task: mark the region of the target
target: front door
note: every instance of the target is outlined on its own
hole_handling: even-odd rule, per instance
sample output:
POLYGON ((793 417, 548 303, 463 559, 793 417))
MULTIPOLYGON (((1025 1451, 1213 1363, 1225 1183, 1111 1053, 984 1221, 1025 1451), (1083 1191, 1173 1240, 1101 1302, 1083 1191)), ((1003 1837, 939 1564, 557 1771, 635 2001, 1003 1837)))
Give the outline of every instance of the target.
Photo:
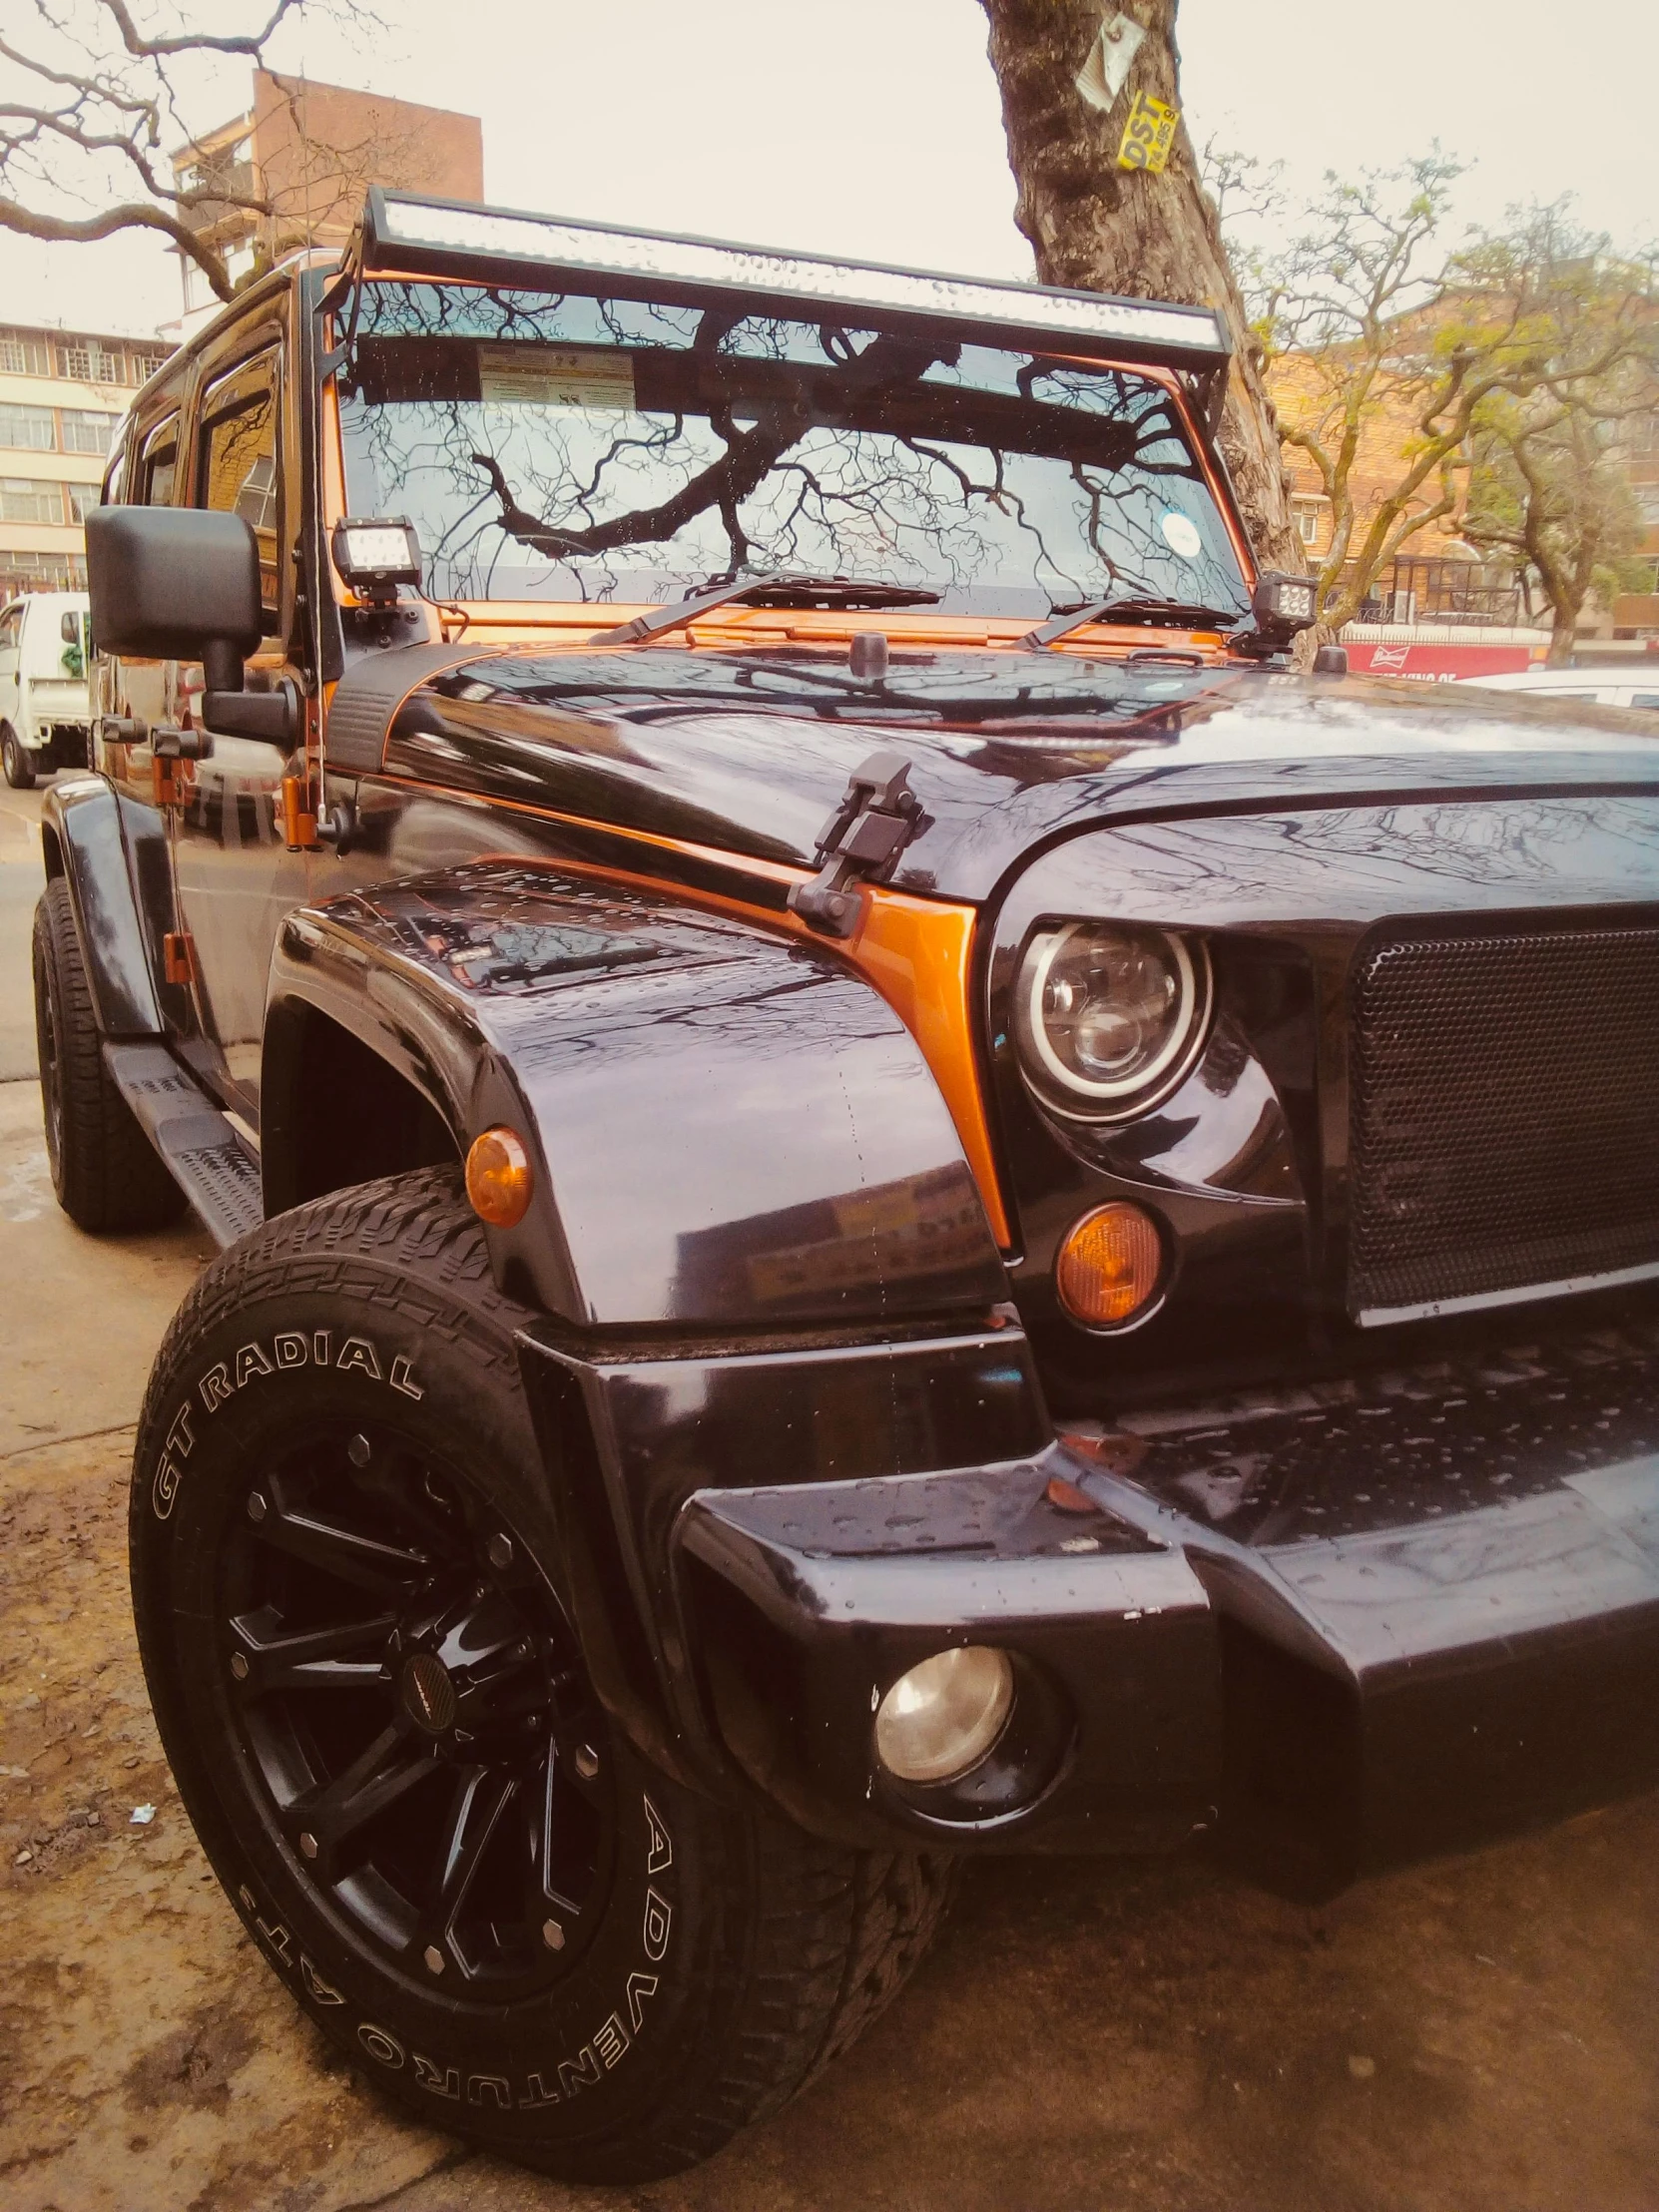
MULTIPOLYGON (((176 881, 200 1029, 189 1055, 225 1103, 257 1128, 266 980, 280 917, 307 896, 305 855, 287 852, 282 830, 281 781, 288 765, 278 747, 215 734, 210 757, 198 763, 173 814, 176 881)), ((296 500, 290 476, 279 346, 268 325, 266 342, 217 372, 209 365, 193 436, 193 504, 244 515, 259 538, 265 643, 246 670, 249 689, 266 688, 282 674, 295 593, 292 560, 296 500)), ((182 670, 185 703, 200 723, 201 669, 182 670)))

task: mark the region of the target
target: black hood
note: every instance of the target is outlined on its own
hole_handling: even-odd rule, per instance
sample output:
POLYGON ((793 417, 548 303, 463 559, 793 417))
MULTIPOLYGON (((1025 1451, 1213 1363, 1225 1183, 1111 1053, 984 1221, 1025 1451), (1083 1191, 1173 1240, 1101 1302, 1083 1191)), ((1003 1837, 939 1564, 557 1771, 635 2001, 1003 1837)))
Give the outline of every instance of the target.
POLYGON ((397 772, 769 860, 810 863, 816 838, 854 770, 877 748, 904 756, 927 820, 893 877, 899 888, 982 901, 1033 851, 1088 826, 1176 817, 1383 803, 1408 793, 1422 800, 1659 791, 1659 744, 1641 716, 1460 686, 1304 677, 1265 669, 1198 667, 1150 641, 1143 657, 1111 662, 1043 652, 963 651, 895 655, 883 683, 854 681, 843 655, 818 651, 720 653, 669 648, 484 656, 439 674, 407 700, 390 728, 385 765, 397 772))

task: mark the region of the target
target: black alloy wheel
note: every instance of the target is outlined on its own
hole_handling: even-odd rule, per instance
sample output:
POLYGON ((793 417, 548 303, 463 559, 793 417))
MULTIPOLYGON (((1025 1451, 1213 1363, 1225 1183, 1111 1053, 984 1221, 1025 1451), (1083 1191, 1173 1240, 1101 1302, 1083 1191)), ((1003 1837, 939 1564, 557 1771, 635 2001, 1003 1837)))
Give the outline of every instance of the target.
POLYGON ((669 1772, 601 1708, 587 1636, 606 1622, 597 1569, 567 1556, 562 1464, 532 1424, 514 1339, 543 1319, 501 1294, 457 1170, 421 1170, 331 1194, 278 1216, 209 1266, 179 1312, 156 1361, 137 1441, 129 1523, 135 1619, 155 1714, 186 1812, 254 1943, 318 2030, 413 2117, 543 2170, 586 2181, 646 2181, 695 2163, 811 2078, 900 1988, 943 1915, 950 1863, 909 1853, 856 1853, 797 1831, 746 1788, 706 1795, 669 1772))
POLYGON ((274 1823, 302 1882, 390 1964, 473 1999, 522 1999, 548 1987, 575 1963, 598 1918, 614 1854, 614 1799, 604 1718, 591 1693, 571 1626, 521 1536, 458 1474, 393 1426, 333 1424, 250 1475, 242 1513, 228 1522, 222 1566, 227 1677, 274 1823))

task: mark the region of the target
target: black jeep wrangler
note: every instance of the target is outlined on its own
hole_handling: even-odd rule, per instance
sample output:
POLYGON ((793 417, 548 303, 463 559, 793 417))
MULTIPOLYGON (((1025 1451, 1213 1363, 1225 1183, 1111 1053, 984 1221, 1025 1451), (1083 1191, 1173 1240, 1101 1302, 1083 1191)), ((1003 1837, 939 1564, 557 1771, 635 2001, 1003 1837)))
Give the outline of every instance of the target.
POLYGON ((189 1200, 227 1247, 174 1322, 141 1417, 131 1515, 134 1604, 154 1705, 187 1809, 238 1913, 310 2017, 418 2117, 570 2176, 650 2177, 704 2156, 824 2065, 898 1986, 930 1936, 962 1853, 1168 1851, 1202 1834, 1303 1890, 1604 1799, 1659 1774, 1659 753, 1624 716, 1291 668, 1312 585, 1256 572, 1213 439, 1227 350, 1209 312, 660 239, 374 192, 345 257, 302 256, 257 282, 140 393, 89 528, 99 766, 51 794, 36 948, 42 1077, 58 1195, 89 1231, 158 1224, 189 1200))

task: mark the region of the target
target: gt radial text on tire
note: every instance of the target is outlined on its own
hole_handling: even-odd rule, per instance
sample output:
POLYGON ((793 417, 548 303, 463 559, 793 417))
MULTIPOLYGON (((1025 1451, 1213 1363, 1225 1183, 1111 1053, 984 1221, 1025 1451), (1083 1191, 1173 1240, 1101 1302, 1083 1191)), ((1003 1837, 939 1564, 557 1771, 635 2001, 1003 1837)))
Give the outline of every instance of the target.
POLYGON ((108 1073, 67 882, 60 876, 49 882, 35 910, 33 968, 38 1060, 49 1165, 58 1202, 80 1228, 90 1232, 131 1232, 163 1227, 183 1214, 186 1201, 108 1073))
POLYGON ((182 1797, 215 1869, 267 1959, 298 2002, 375 2083, 422 2119, 548 2171, 591 2180, 648 2179, 688 2166, 783 2100, 853 2036, 903 1981, 943 1910, 945 1862, 849 1854, 814 1842, 757 1807, 733 1809, 693 1794, 647 1764, 596 1703, 563 1599, 556 1533, 512 1343, 529 1314, 498 1294, 454 1171, 424 1171, 341 1193, 280 1216, 209 1269, 175 1321, 152 1378, 136 1450, 131 1526, 135 1608, 149 1687, 182 1797))

